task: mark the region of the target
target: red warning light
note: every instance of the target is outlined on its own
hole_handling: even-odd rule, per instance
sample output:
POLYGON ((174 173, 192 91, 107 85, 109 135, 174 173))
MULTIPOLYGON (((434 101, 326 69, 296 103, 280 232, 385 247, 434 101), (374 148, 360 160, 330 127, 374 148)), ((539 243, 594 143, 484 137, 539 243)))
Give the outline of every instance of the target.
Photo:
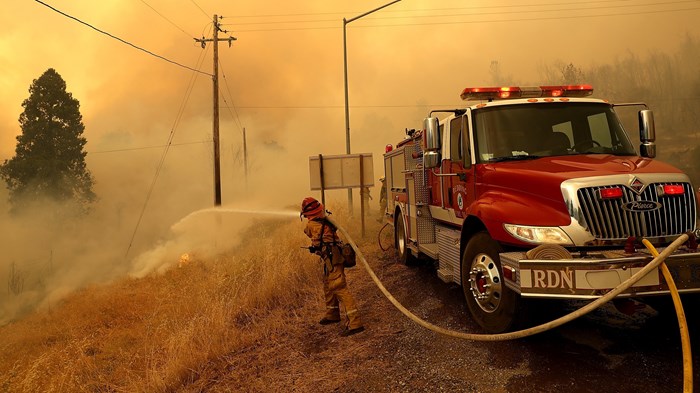
POLYGON ((683 195, 685 191, 683 186, 681 185, 664 185, 663 188, 663 194, 666 195, 683 195))
POLYGON ((600 190, 600 198, 603 199, 614 199, 621 198, 623 195, 623 190, 619 187, 616 187, 612 188, 605 188, 600 190))

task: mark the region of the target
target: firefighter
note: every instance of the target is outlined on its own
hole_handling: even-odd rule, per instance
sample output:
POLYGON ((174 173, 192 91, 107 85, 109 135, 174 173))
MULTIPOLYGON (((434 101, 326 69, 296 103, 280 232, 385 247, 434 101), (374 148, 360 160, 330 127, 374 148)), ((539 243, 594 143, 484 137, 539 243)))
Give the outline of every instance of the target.
POLYGON ((360 190, 361 199, 363 206, 365 216, 370 214, 369 210, 370 202, 368 201, 373 200, 373 199, 370 193, 370 189, 367 187, 362 187, 360 190))
POLYGON ((381 221, 384 216, 386 212, 387 206, 387 195, 386 178, 382 177, 379 179, 382 185, 381 187, 379 205, 380 203, 380 217, 379 221, 381 221))
POLYGON ((340 308, 338 304, 342 303, 347 317, 347 323, 345 329, 341 332, 341 336, 347 336, 362 332, 364 328, 360 319, 356 303, 348 288, 344 271, 343 258, 339 245, 340 241, 332 224, 325 219, 326 215, 324 206, 314 198, 308 197, 303 200, 302 205, 301 215, 309 220, 303 232, 311 239, 312 244, 309 248, 310 252, 320 255, 323 269, 323 284, 326 308, 326 313, 319 322, 322 326, 341 322, 340 308))

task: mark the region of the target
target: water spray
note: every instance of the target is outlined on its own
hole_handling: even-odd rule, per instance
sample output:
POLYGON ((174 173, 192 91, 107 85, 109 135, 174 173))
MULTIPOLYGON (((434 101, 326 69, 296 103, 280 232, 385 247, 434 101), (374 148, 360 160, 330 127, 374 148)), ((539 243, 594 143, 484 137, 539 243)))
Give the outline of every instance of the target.
POLYGON ((208 213, 219 213, 240 214, 264 216, 298 217, 299 212, 292 210, 278 210, 258 209, 242 208, 220 207, 211 207, 192 212, 178 221, 172 227, 176 227, 182 223, 195 216, 208 213))
POLYGON ((169 239, 161 242, 152 249, 138 256, 132 263, 132 276, 141 277, 153 271, 161 272, 176 264, 181 267, 187 264, 196 256, 212 256, 236 246, 241 238, 241 234, 254 223, 254 218, 261 217, 298 217, 299 212, 291 209, 283 210, 276 210, 249 208, 223 207, 210 207, 191 212, 175 223, 171 225, 169 239), (233 215, 231 219, 223 219, 233 215))

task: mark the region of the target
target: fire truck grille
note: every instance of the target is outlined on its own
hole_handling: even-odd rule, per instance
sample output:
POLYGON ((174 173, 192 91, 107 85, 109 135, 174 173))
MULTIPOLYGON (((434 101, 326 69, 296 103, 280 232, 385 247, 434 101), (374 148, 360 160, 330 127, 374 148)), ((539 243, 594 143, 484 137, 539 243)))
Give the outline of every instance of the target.
POLYGON ((636 194, 633 190, 623 185, 600 186, 579 189, 577 194, 585 222, 583 223, 596 238, 602 240, 616 240, 625 239, 631 236, 638 237, 656 237, 671 236, 694 230, 695 226, 696 206, 695 196, 689 183, 654 183, 647 186, 640 194, 636 194), (676 195, 660 196, 658 190, 665 185, 682 185, 684 190, 683 195, 676 195), (621 198, 611 199, 601 199, 600 190, 607 188, 619 188, 623 190, 621 198), (638 211, 633 202, 648 202, 641 205, 652 206, 658 206, 658 209, 641 208, 647 211, 638 211))

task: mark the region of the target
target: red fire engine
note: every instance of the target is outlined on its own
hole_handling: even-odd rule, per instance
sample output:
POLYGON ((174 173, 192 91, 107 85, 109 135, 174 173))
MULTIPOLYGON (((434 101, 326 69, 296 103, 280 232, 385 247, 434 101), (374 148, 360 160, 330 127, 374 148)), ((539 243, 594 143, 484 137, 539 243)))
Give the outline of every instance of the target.
MULTIPOLYGON (((386 218, 395 228, 395 245, 404 263, 420 255, 434 260, 440 280, 461 284, 471 316, 488 332, 506 332, 520 315, 520 298, 589 299, 599 297, 637 272, 653 258, 639 243, 643 237, 663 248, 683 233, 690 233, 690 242, 666 260, 681 292, 700 292, 700 259, 694 234, 696 227, 696 197, 688 177, 678 169, 653 159, 656 154, 653 114, 643 103, 615 104, 589 97, 593 90, 590 85, 560 86, 465 88, 460 97, 471 104, 463 109, 431 111, 420 131, 411 130, 395 149, 388 145, 384 156, 387 202, 386 218), (638 113, 641 143, 638 155, 615 111, 618 106, 643 105, 638 113), (446 111, 450 115, 439 121, 433 114, 446 111)), ((654 270, 620 297, 640 297, 668 294, 668 288, 661 274, 654 270)))

